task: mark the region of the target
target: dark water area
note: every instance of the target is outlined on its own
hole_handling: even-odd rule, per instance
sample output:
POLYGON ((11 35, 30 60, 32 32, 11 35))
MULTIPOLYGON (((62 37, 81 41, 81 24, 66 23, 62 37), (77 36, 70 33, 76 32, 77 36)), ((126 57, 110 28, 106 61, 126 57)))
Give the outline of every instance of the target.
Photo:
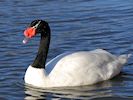
POLYGON ((31 87, 25 86, 23 79, 26 70, 28 66, 32 63, 37 52, 39 41, 39 37, 34 38, 26 45, 21 44, 24 37, 23 32, 24 30, 32 20, 37 19, 42 19, 48 21, 51 27, 52 32, 52 36, 49 54, 48 57, 48 61, 60 54, 65 52, 72 51, 76 51, 83 50, 87 51, 92 50, 99 48, 103 48, 116 55, 124 54, 129 53, 133 53, 133 0, 0 0, 0 100, 20 100, 27 99, 25 100, 48 99, 58 99, 56 100, 65 99, 67 100, 72 99, 111 100, 128 100, 133 99, 133 57, 130 58, 128 62, 123 68, 121 74, 114 78, 113 79, 89 86, 75 87, 69 88, 47 89, 38 89, 31 87))

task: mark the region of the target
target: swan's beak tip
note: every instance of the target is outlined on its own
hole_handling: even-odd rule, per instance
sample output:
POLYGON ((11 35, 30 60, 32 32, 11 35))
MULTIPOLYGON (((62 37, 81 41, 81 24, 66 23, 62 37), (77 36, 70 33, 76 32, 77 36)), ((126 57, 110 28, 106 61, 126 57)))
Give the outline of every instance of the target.
POLYGON ((23 44, 29 43, 28 42, 29 38, 24 38, 23 42, 22 40, 23 44))

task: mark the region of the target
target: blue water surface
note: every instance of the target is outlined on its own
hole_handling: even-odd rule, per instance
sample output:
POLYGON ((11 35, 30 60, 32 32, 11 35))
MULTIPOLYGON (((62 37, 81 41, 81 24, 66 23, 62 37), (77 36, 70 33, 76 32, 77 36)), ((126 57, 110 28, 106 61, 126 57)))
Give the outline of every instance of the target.
POLYGON ((82 50, 91 50, 99 48, 103 48, 116 55, 124 54, 129 53, 133 53, 133 0, 0 0, 0 100, 20 100, 27 99, 25 100, 38 99, 72 99, 111 100, 128 100, 133 99, 133 57, 130 58, 128 62, 123 68, 121 74, 114 78, 113 79, 89 86, 75 87, 68 88, 46 89, 38 89, 33 87, 25 86, 23 79, 25 72, 27 68, 33 61, 36 55, 38 47, 39 42, 39 38, 38 36, 32 39, 27 45, 23 45, 22 41, 24 37, 23 34, 24 29, 28 26, 31 21, 35 19, 42 19, 47 21, 50 25, 52 33, 52 37, 51 42, 50 49, 47 61, 62 53, 66 52, 70 52, 82 50))

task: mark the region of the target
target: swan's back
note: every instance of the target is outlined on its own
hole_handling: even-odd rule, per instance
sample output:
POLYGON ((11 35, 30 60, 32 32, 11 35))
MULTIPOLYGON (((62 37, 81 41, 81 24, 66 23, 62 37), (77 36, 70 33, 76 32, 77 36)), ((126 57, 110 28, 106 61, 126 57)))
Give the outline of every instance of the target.
POLYGON ((59 60, 51 72, 48 76, 49 76, 50 80, 52 80, 52 84, 55 84, 55 86, 61 85, 64 86, 74 86, 85 85, 92 84, 105 80, 109 79, 116 75, 120 73, 121 68, 124 63, 126 63, 126 61, 128 57, 124 56, 124 57, 121 56, 117 57, 104 50, 100 49, 96 49, 98 50, 90 51, 91 52, 86 51, 82 51, 73 53, 66 56, 59 60))

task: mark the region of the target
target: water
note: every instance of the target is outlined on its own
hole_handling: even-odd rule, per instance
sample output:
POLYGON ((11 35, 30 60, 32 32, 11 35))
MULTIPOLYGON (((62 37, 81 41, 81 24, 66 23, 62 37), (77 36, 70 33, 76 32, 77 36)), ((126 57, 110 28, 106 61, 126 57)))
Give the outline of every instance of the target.
POLYGON ((47 89, 38 89, 30 87, 24 85, 23 77, 26 69, 33 61, 37 51, 39 41, 39 37, 34 38, 26 45, 22 45, 23 35, 23 31, 32 20, 37 19, 44 19, 49 22, 52 32, 52 39, 50 47, 50 51, 48 57, 48 61, 55 57, 57 55, 69 51, 88 50, 92 50, 98 48, 103 48, 116 55, 133 52, 133 0, 27 0, 0 0, 0 100, 20 100, 27 99, 25 100, 38 99, 84 99, 101 100, 105 99, 109 100, 116 99, 118 100, 133 99, 133 70, 133 57, 130 58, 128 62, 122 70, 121 74, 116 77, 112 79, 95 85, 78 87, 69 88, 47 89))

